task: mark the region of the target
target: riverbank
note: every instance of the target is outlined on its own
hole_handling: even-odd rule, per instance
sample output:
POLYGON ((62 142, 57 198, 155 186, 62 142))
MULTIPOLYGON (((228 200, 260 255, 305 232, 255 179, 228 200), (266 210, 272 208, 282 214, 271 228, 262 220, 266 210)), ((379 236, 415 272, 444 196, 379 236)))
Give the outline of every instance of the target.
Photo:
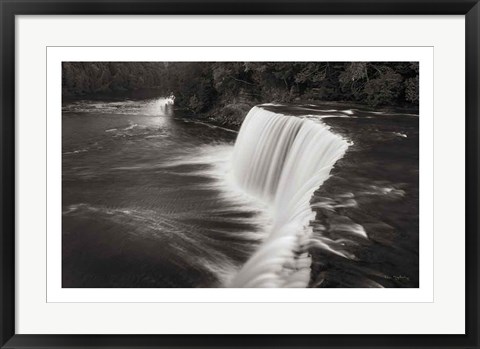
MULTIPOLYGON (((254 94, 241 90, 238 94, 226 96, 218 96, 202 111, 197 111, 185 104, 185 97, 178 96, 175 101, 175 110, 181 113, 184 117, 195 119, 204 122, 238 131, 250 109, 257 105, 261 105, 266 103, 274 105, 304 106, 327 110, 354 109, 364 112, 387 113, 418 114, 419 109, 417 104, 406 104, 402 106, 382 106, 372 107, 370 104, 339 100, 333 101, 299 97, 293 98, 288 98, 287 100, 271 98, 254 94)), ((65 104, 80 102, 84 100, 97 101, 123 101, 128 100, 141 102, 140 101, 157 99, 165 97, 165 90, 158 87, 130 90, 108 91, 73 95, 64 93, 62 102, 65 104)))
MULTIPOLYGON (((238 131, 250 109, 256 105, 262 105, 254 101, 241 101, 217 106, 213 107, 210 111, 203 113, 196 114, 188 110, 182 109, 188 116, 218 126, 229 128, 238 131)), ((367 105, 355 103, 338 101, 298 100, 293 104, 287 104, 302 107, 309 106, 313 107, 313 115, 316 109, 321 110, 358 110, 367 113, 371 112, 379 114, 386 114, 390 113, 410 115, 418 115, 419 111, 417 107, 383 107, 373 108, 367 105)), ((282 103, 271 103, 280 106, 285 105, 282 103)))

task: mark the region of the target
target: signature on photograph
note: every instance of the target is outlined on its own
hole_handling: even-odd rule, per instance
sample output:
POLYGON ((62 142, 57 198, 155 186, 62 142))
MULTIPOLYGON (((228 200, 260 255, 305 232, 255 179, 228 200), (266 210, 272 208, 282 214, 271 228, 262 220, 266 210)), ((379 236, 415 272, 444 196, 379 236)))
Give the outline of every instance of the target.
POLYGON ((402 281, 410 281, 410 278, 408 276, 402 275, 384 275, 384 278, 389 280, 402 281))

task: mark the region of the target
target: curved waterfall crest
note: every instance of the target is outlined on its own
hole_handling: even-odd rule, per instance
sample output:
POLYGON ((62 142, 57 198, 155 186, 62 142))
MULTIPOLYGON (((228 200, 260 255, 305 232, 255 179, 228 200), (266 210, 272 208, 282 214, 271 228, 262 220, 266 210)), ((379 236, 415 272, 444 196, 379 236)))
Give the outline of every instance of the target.
POLYGON ((308 223, 315 218, 310 203, 313 192, 327 180, 334 165, 344 154, 349 144, 341 137, 333 133, 321 122, 299 117, 275 113, 258 106, 252 108, 243 123, 235 144, 233 160, 233 175, 235 180, 246 193, 261 200, 271 208, 273 219, 268 236, 255 253, 229 282, 228 287, 307 287, 310 279, 311 259, 307 251, 312 231, 308 223))

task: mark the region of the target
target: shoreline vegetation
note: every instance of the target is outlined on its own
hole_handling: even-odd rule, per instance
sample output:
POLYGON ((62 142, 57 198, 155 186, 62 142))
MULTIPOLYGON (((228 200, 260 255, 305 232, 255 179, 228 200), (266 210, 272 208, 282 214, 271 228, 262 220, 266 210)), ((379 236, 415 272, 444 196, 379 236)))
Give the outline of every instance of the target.
POLYGON ((153 98, 175 94, 175 109, 183 110, 186 115, 219 125, 238 129, 249 110, 254 106, 262 103, 335 105, 339 103, 356 108, 379 111, 402 111, 408 113, 418 113, 419 89, 419 62, 228 62, 65 62, 62 65, 62 93, 64 101, 90 98, 94 99, 127 98, 153 98))

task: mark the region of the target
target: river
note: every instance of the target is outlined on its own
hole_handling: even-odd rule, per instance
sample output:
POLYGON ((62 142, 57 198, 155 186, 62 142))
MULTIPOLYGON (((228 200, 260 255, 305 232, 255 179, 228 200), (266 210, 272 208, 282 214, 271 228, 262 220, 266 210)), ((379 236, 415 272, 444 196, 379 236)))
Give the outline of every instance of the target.
MULTIPOLYGON (((82 100, 63 103, 62 119, 62 287, 238 287, 237 276, 271 236, 273 214, 271 205, 245 190, 234 178, 233 167, 237 131, 202 122, 177 110, 160 98, 152 99, 82 100)), ((349 147, 337 163, 332 162, 331 175, 309 199, 309 207, 313 212, 307 244, 301 243, 309 260, 306 287, 418 287, 418 115, 374 112, 329 105, 291 106, 264 105, 261 113, 275 113, 314 120, 328 127, 331 133, 342 138, 349 147)))

